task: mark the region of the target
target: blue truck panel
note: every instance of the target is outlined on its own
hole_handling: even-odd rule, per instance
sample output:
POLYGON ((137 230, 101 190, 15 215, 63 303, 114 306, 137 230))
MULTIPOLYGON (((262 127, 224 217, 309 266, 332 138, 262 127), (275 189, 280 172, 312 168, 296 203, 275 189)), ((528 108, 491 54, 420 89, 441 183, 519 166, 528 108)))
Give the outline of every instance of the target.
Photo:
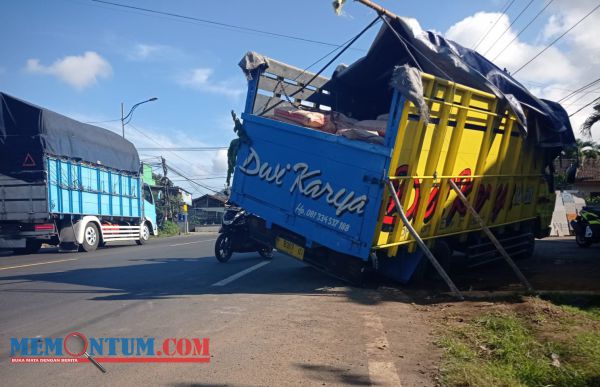
MULTIPOLYGON (((401 111, 395 108, 402 105, 396 95, 393 99, 392 117, 386 131, 385 146, 351 140, 279 121, 244 113, 244 129, 252 142, 242 142, 237 157, 237 162, 230 200, 250 212, 258 214, 267 222, 267 227, 275 224, 306 238, 306 246, 310 247, 315 242, 336 251, 368 260, 384 191, 382 182, 388 169, 391 156, 391 144, 395 138, 401 111)), ((250 94, 256 88, 249 86, 250 94)))
POLYGON ((87 165, 82 165, 71 161, 47 157, 46 162, 48 174, 48 209, 49 213, 125 217, 141 217, 142 211, 139 177, 87 165))

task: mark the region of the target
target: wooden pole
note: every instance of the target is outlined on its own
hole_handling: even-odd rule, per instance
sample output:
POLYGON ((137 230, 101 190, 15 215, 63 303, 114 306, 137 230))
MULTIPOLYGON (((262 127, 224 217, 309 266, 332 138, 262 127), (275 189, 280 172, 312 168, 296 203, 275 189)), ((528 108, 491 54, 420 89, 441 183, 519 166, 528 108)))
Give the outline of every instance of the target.
POLYGON ((463 296, 451 279, 422 239, 415 230, 406 216, 395 189, 393 185, 392 181, 388 180, 387 185, 395 204, 398 213, 402 221, 408 230, 436 270, 446 283, 450 289, 456 296, 459 300, 464 300, 463 296))
POLYGON ((359 2, 371 8, 377 12, 378 14, 382 14, 392 19, 396 19, 400 17, 399 16, 388 10, 379 5, 372 1, 368 0, 356 0, 359 2))
POLYGON ((486 225, 481 217, 462 192, 453 179, 447 179, 450 185, 462 202, 468 209, 471 213, 473 217, 479 224, 482 229, 492 243, 515 273, 521 282, 527 289, 527 290, 532 292, 534 291, 531 285, 496 237, 486 225))

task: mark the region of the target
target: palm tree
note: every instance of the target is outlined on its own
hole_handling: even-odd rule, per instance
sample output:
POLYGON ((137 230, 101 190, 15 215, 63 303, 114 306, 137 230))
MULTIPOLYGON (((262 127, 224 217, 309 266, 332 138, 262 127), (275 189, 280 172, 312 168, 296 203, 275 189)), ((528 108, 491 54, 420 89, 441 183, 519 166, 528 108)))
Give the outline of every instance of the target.
POLYGON ((591 114, 582 125, 580 130, 581 134, 591 139, 591 129, 593 125, 600 121, 600 97, 592 102, 593 106, 593 111, 591 114))
POLYGON ((576 139, 576 149, 578 157, 582 164, 586 160, 596 159, 600 158, 600 145, 596 142, 592 140, 588 140, 576 139))

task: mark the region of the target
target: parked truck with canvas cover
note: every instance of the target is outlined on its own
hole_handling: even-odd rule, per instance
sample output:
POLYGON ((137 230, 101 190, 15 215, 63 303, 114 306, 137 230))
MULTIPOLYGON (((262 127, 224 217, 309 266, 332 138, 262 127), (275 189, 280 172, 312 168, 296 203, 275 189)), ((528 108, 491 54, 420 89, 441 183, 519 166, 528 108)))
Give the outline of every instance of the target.
POLYGON ((492 245, 451 186, 453 182, 512 256, 529 256, 533 253, 534 237, 547 237, 554 201, 552 162, 564 147, 575 142, 567 114, 557 103, 537 98, 511 76, 475 52, 431 32, 422 31, 415 23, 397 17, 384 23, 366 55, 349 66, 338 66, 329 79, 249 51, 239 64, 248 78, 248 91, 230 201, 256 215, 252 229, 254 237, 290 255, 344 278, 357 278, 368 266, 406 283, 420 267, 423 253, 399 216, 391 187, 398 193, 399 201, 411 225, 442 262, 458 250, 469 259, 490 259, 494 254, 492 245))
POLYGON ((111 242, 129 240, 142 244, 153 234, 157 233, 154 201, 150 190, 140 177, 140 163, 138 154, 133 144, 109 130, 82 123, 0 92, 0 249, 10 249, 20 253, 31 253, 39 250, 42 243, 57 245, 69 250, 80 248, 86 251, 93 251, 100 245, 111 242))

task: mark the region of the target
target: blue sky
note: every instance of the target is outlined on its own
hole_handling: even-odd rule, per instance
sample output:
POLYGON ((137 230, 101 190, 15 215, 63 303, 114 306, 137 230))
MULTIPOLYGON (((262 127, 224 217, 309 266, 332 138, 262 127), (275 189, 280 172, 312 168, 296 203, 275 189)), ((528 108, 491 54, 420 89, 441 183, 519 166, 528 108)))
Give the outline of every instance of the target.
MULTIPOLYGON (((160 100, 138 107, 131 123, 147 135, 141 135, 132 128, 125 129, 129 138, 141 147, 157 146, 149 137, 165 146, 226 146, 233 137, 229 115, 231 108, 241 112, 245 95, 245 79, 236 64, 247 50, 253 50, 302 68, 331 50, 328 46, 250 33, 131 10, 85 0, 66 0, 44 1, 21 0, 1 3, 0 8, 0 32, 3 37, 3 54, 0 58, 0 90, 83 121, 114 120, 120 118, 120 102, 125 102, 126 109, 136 102, 155 96, 160 100)), ((115 2, 333 43, 341 43, 359 32, 374 16, 372 10, 348 0, 342 16, 334 16, 330 0, 280 1, 269 0, 253 1, 163 1, 115 0, 115 2)), ((416 18, 423 28, 447 33, 460 42, 482 34, 506 2, 502 0, 478 1, 444 1, 424 0, 419 2, 379 1, 383 5, 399 14, 416 18)), ((507 59, 510 66, 534 52, 529 52, 550 39, 595 0, 577 2, 581 7, 565 8, 566 1, 557 0, 515 43, 515 57, 507 59)), ((194 178, 223 176, 224 152, 177 153, 162 152, 166 159, 194 178)), ((586 70, 569 79, 557 77, 541 68, 535 72, 523 72, 523 78, 542 95, 559 96, 561 91, 578 87, 595 74, 586 70)), ((546 0, 535 0, 509 33, 501 36, 503 23, 511 21, 526 4, 524 0, 510 9, 494 33, 501 37, 500 43, 525 24, 545 4, 546 0)), ((588 39, 580 43, 574 30, 573 38, 561 41, 554 55, 565 55, 595 44, 588 39)), ((362 55, 364 51, 352 50, 343 56, 339 62, 350 63, 362 55)), ((355 44, 357 48, 367 48, 376 28, 355 44)), ((202 183, 222 188, 223 180, 213 178, 202 183)), ((100 125, 120 132, 120 122, 108 122, 100 125)), ((159 155, 161 152, 145 152, 142 158, 159 155)), ((599 18, 595 15, 589 26, 598 25, 599 18)), ((582 67, 574 62, 573 68, 582 67)))

